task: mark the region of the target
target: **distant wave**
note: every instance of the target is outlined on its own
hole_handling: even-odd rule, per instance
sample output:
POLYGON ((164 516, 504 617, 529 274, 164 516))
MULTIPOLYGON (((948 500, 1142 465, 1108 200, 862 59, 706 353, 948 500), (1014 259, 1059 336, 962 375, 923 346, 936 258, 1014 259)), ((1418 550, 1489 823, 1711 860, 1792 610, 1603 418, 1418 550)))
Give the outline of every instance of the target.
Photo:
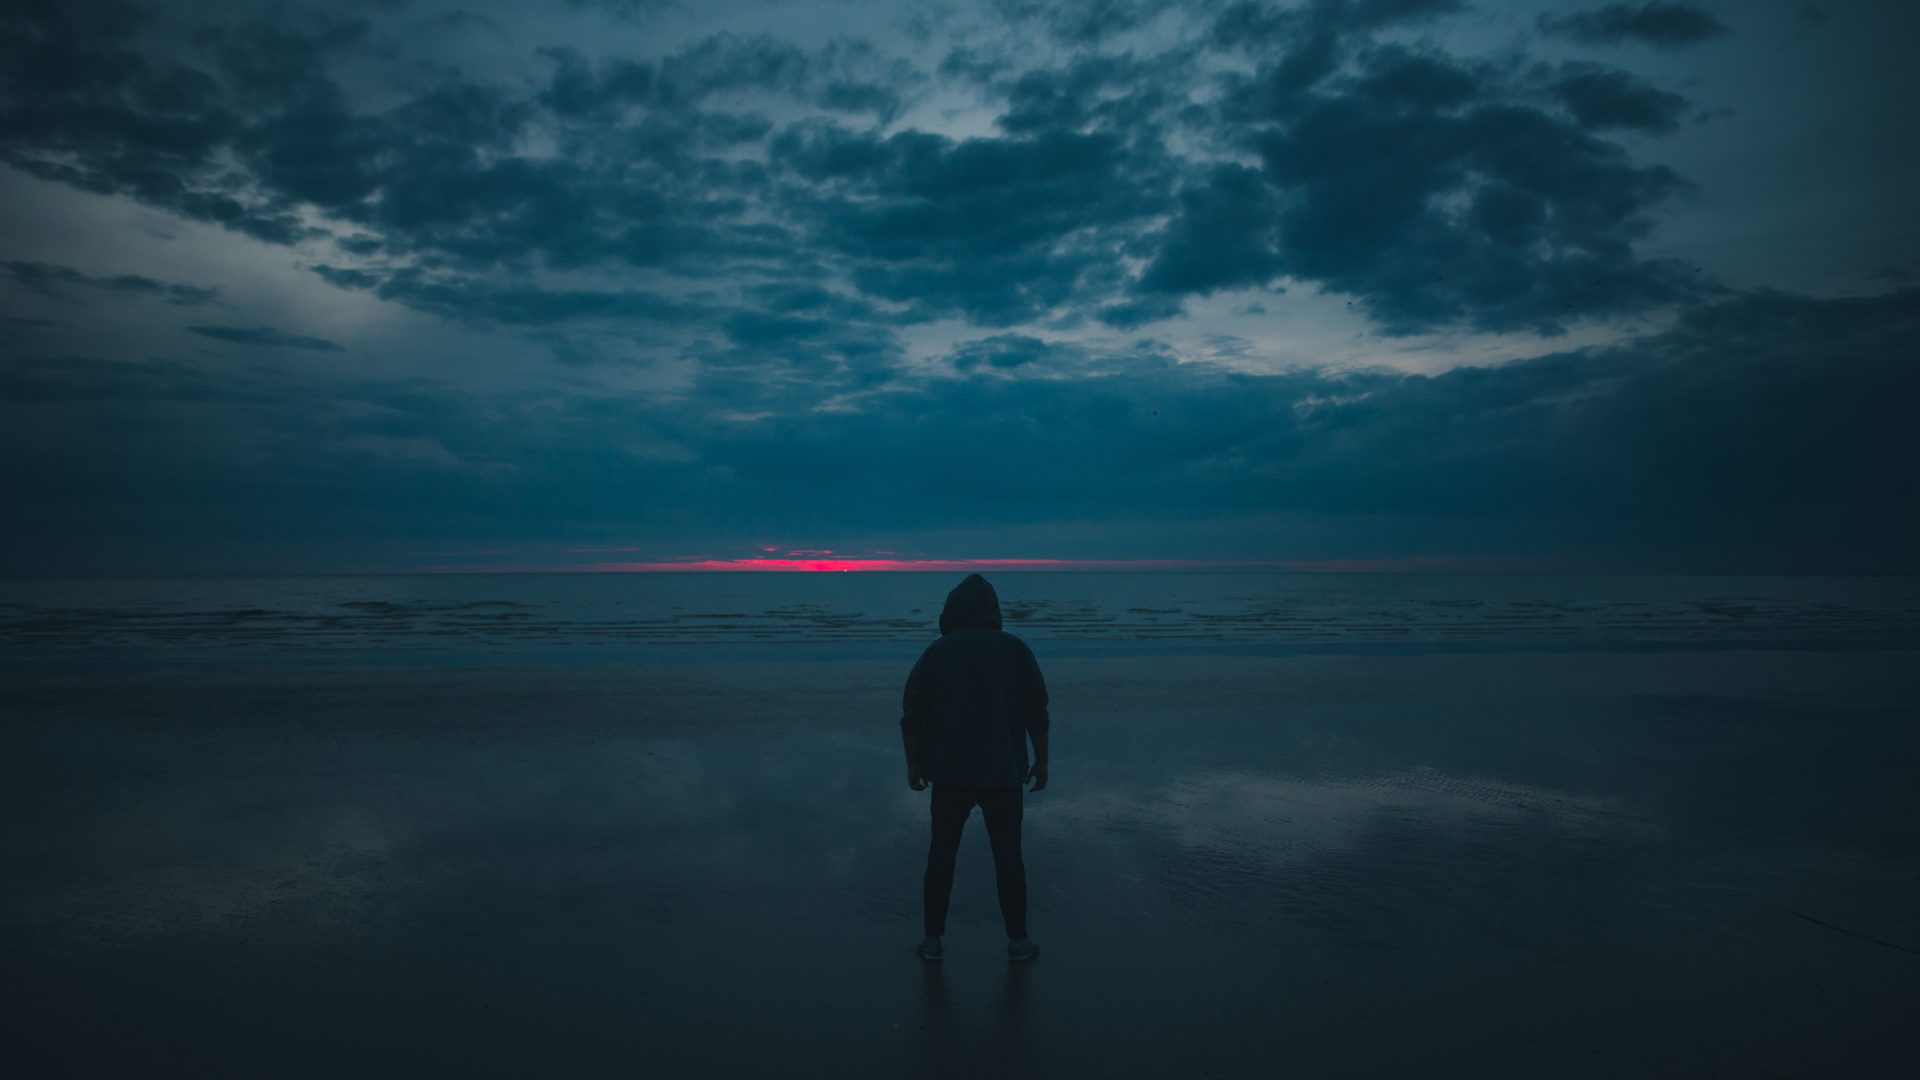
MULTIPOLYGON (((937 635, 935 616, 948 581, 937 574, 271 578, 17 581, 0 583, 0 645, 16 660, 47 650, 243 650, 266 653, 421 653, 624 649, 657 645, 923 642, 937 635)), ((1515 646, 1623 642, 1914 642, 1920 639, 1920 584, 1911 579, 1609 578, 1537 576, 1106 573, 1007 575, 1002 590, 1007 628, 1034 642, 1186 647, 1485 643, 1515 646)))

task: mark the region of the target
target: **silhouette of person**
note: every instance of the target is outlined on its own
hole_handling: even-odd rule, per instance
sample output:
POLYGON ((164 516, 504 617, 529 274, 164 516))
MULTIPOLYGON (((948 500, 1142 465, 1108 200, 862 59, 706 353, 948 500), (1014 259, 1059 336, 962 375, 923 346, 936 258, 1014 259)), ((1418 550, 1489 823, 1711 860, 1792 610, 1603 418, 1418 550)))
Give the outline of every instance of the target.
POLYGON ((1037 661, 1024 641, 1004 631, 996 592, 982 576, 973 573, 949 593, 939 621, 941 637, 928 646, 909 676, 904 693, 901 725, 910 788, 918 792, 931 785, 932 838, 924 881, 925 939, 918 949, 926 960, 940 960, 958 847, 972 808, 979 805, 991 845, 1010 961, 1027 960, 1039 953, 1027 933, 1025 868, 1020 849, 1024 783, 1031 781, 1034 792, 1047 787, 1049 699, 1037 661), (1030 765, 1027 748, 1030 739, 1034 748, 1030 765))

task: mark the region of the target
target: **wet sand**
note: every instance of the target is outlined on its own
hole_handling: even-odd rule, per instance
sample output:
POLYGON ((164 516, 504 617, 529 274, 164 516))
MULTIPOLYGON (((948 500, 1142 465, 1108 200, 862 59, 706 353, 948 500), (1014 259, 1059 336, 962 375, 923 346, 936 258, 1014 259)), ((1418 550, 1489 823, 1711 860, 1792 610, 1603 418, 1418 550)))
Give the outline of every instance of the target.
POLYGON ((1054 786, 1028 800, 1026 841, 1038 962, 1006 964, 984 835, 976 821, 963 847, 945 963, 915 958, 926 796, 905 789, 895 729, 901 665, 842 662, 527 669, 10 674, 0 694, 0 1006, 13 1075, 623 1075, 1088 1076, 1901 1076, 1920 1070, 1910 1024, 1919 1007, 1920 914, 1920 665, 1914 652, 1750 652, 1043 659, 1055 698, 1054 786))

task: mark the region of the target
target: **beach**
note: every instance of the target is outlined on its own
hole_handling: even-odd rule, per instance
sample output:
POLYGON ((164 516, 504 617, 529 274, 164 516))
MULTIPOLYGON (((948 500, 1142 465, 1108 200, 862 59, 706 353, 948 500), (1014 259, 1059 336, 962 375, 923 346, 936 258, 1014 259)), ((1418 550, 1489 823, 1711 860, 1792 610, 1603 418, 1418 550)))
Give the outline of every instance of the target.
POLYGON ((5 1006, 22 1075, 740 1075, 776 1070, 803 1075, 1306 1076, 1909 1075, 1919 1062, 1907 1030, 1920 996, 1918 664, 1911 649, 1670 649, 1375 655, 1053 657, 1040 652, 1054 699, 1053 783, 1027 799, 1026 844, 1038 962, 1006 963, 983 830, 974 822, 963 846, 945 963, 916 958, 926 802, 905 786, 896 725, 903 666, 873 660, 512 667, 14 671, 4 688, 5 1006))
POLYGON ((1643 1080, 1912 1080, 1920 1075, 1920 487, 1920 2, 1737 3, 1732 0, 942 0, 938 3, 37 0, 0 7, 0 1080, 789 1080, 1643 1080))

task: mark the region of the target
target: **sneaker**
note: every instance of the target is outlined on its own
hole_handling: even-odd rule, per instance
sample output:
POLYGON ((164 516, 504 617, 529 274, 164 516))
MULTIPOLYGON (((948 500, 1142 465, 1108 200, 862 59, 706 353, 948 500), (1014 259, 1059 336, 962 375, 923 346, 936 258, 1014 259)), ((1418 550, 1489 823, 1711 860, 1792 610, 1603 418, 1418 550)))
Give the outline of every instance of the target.
POLYGON ((924 960, 933 961, 940 961, 943 956, 943 947, 940 937, 927 937, 918 947, 918 953, 924 960))
POLYGON ((1031 959, 1039 955, 1039 947, 1028 938, 1010 939, 1007 950, 1009 961, 1022 961, 1031 959))

